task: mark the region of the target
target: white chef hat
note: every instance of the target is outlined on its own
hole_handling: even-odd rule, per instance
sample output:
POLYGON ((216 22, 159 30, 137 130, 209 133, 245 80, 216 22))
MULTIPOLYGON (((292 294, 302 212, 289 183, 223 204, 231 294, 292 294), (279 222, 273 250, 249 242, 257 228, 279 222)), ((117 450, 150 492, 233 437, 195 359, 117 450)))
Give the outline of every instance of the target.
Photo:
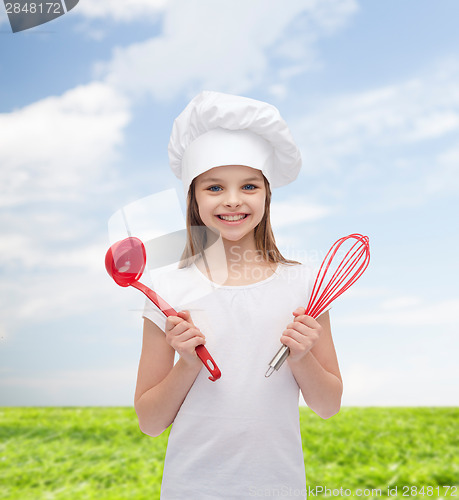
POLYGON ((194 97, 174 122, 168 148, 170 165, 176 177, 183 181, 185 196, 193 179, 211 168, 227 165, 242 165, 261 170, 269 182, 271 187, 280 187, 295 180, 301 167, 301 156, 286 123, 282 118, 277 108, 267 103, 249 98, 209 91, 204 91, 194 97))

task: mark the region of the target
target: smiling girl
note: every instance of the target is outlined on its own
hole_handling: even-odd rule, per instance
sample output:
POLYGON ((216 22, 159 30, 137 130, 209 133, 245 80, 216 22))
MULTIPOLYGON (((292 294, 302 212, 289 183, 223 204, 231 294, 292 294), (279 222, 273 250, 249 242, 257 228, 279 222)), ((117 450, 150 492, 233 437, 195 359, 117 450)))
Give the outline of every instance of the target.
MULTIPOLYGON (((225 252, 211 255, 209 249, 207 261, 216 264, 218 257, 225 257, 219 263, 228 273, 227 285, 243 285, 266 278, 274 273, 276 266, 267 259, 263 258, 263 253, 257 249, 255 234, 257 227, 259 232, 264 232, 261 223, 265 215, 265 201, 268 187, 261 171, 246 166, 234 165, 213 168, 197 177, 192 183, 190 190, 190 204, 196 207, 200 218, 207 228, 212 229, 221 236, 225 252)), ((195 262, 198 268, 205 274, 204 261, 202 257, 195 262)), ((190 221, 192 225, 199 225, 199 220, 190 221)))
POLYGON ((264 102, 212 92, 203 92, 194 98, 174 123, 169 149, 172 170, 183 181, 187 202, 187 244, 178 269, 169 272, 154 287, 166 301, 181 309, 178 315, 166 318, 148 303, 144 312, 144 334, 135 398, 135 406, 141 431, 155 437, 172 425, 165 461, 161 493, 161 499, 227 500, 277 496, 306 499, 306 485, 298 406, 300 390, 309 408, 325 419, 340 411, 342 383, 332 338, 328 311, 316 320, 304 314, 315 275, 307 265, 283 258, 276 245, 270 222, 271 188, 287 184, 297 177, 301 164, 301 157, 288 129, 276 108, 264 102), (210 382, 194 349, 205 343, 222 372, 221 380, 210 382), (265 378, 266 366, 281 343, 290 348, 288 362, 270 378, 265 378), (175 352, 180 356, 174 365, 175 352))

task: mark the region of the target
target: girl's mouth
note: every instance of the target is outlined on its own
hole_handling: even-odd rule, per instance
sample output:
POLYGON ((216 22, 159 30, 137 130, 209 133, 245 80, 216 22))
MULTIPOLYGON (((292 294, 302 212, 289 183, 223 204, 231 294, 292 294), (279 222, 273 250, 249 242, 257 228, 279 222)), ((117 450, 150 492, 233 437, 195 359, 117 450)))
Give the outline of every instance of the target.
POLYGON ((227 224, 231 224, 232 225, 240 223, 245 219, 247 218, 249 214, 238 214, 236 215, 217 215, 218 218, 222 221, 227 224))

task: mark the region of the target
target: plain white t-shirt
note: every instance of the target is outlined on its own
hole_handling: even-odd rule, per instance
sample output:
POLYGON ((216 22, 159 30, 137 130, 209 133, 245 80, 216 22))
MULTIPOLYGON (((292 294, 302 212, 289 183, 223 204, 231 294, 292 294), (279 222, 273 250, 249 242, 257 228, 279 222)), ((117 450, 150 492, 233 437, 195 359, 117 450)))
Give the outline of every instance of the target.
MULTIPOLYGON (((303 264, 295 265, 279 264, 274 274, 260 282, 241 286, 220 286, 213 283, 193 264, 187 268, 179 269, 155 276, 152 288, 167 302, 178 311, 188 309, 195 324, 206 336, 206 347, 222 372, 221 378, 215 382, 208 380, 209 372, 203 367, 180 408, 171 429, 165 460, 161 492, 161 500, 197 499, 202 500, 225 500, 267 497, 306 498, 305 472, 299 421, 299 389, 287 362, 269 377, 264 377, 269 363, 280 347, 280 337, 287 324, 294 320, 292 312, 298 307, 306 307, 315 277, 311 268, 303 264)), ((164 330, 166 317, 147 299, 143 315, 164 330)))

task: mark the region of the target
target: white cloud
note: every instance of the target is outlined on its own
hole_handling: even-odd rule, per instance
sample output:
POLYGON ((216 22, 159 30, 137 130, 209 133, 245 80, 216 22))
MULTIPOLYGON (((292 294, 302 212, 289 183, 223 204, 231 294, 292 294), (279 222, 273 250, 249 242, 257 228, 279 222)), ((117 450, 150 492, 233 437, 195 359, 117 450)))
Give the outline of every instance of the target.
POLYGON ((324 206, 318 204, 308 203, 299 198, 293 198, 283 201, 273 201, 271 204, 271 221, 273 226, 279 228, 304 222, 308 222, 318 220, 327 216, 333 212, 332 208, 324 206))
POLYGON ((324 157, 329 166, 337 167, 340 158, 346 155, 362 153, 368 147, 378 147, 420 141, 445 135, 459 129, 459 86, 457 78, 459 71, 459 63, 450 65, 449 70, 445 75, 445 68, 438 69, 432 75, 357 94, 340 95, 334 98, 327 97, 327 103, 320 103, 318 111, 300 120, 295 126, 298 137, 303 137, 305 150, 324 157))
POLYGON ((5 24, 9 24, 9 21, 8 16, 6 12, 6 9, 3 4, 1 8, 0 6, 0 25, 5 24))
MULTIPOLYGON (((4 276, 0 288, 0 293, 2 297, 0 308, 3 324, 8 334, 17 329, 18 325, 25 322, 32 324, 39 322, 74 316, 90 311, 94 311, 105 303, 100 301, 101 293, 109 302, 111 308, 115 302, 121 306, 126 304, 121 301, 127 297, 122 294, 104 271, 103 264, 105 251, 99 253, 99 258, 90 262, 84 259, 85 255, 78 255, 73 268, 70 260, 64 261, 58 273, 53 265, 47 272, 46 263, 40 263, 39 267, 28 273, 19 273, 15 276, 4 276)), ((50 251, 49 261, 57 257, 65 260, 65 253, 54 252, 50 251)), ((39 257, 47 254, 43 251, 38 251, 39 257)))
POLYGON ((421 298, 414 296, 401 296, 399 297, 391 298, 386 300, 381 303, 381 308, 387 310, 395 310, 419 305, 421 302, 421 298))
POLYGON ((150 92, 156 99, 171 98, 183 92, 193 95, 197 89, 207 88, 236 93, 245 93, 262 83, 279 93, 282 71, 288 79, 288 70, 293 68, 294 72, 305 71, 313 57, 309 57, 317 38, 327 35, 342 26, 357 9, 355 0, 300 1, 294 0, 283 3, 265 0, 221 2, 210 0, 182 0, 171 2, 164 11, 162 36, 116 50, 110 63, 101 63, 96 66, 96 75, 115 87, 134 95, 150 92), (292 39, 297 50, 282 54, 283 63, 277 72, 277 64, 271 67, 269 58, 283 47, 291 47, 292 39))
POLYGON ((33 322, 70 316, 76 312, 92 311, 98 306, 100 294, 96 285, 102 275, 107 286, 113 287, 107 275, 103 275, 103 259, 106 248, 95 221, 89 215, 91 201, 89 193, 104 191, 110 183, 109 167, 116 160, 119 146, 123 143, 124 129, 131 118, 127 100, 106 84, 94 82, 70 90, 59 96, 52 96, 0 116, 0 135, 2 142, 0 153, 1 174, 0 195, 2 237, 0 241, 3 269, 1 292, 2 328, 9 335, 24 321, 33 322))
POLYGON ((369 312, 361 312, 348 317, 342 316, 336 321, 344 325, 381 325, 402 327, 403 326, 411 327, 440 326, 448 325, 457 326, 458 322, 459 298, 453 298, 433 303, 426 303, 420 298, 412 296, 408 297, 395 297, 387 301, 383 301, 379 308, 375 308, 369 312))
POLYGON ((433 166, 414 187, 418 192, 420 196, 431 196, 441 194, 457 193, 459 188, 459 147, 452 147, 438 153, 434 159, 433 166))
POLYGON ((166 7, 169 2, 168 0, 129 0, 129 3, 124 0, 105 0, 102 2, 80 1, 73 12, 90 19, 105 19, 110 18, 120 22, 128 22, 136 20, 143 20, 149 16, 153 18, 166 7))
POLYGON ((114 368, 71 370, 72 369, 54 371, 46 370, 38 374, 31 376, 3 373, 0 382, 3 404, 15 406, 28 405, 40 405, 67 406, 92 405, 96 406, 113 405, 127 405, 132 404, 133 400, 137 370, 136 365, 126 366, 122 368, 114 368))
POLYGON ((0 115, 0 136, 2 140, 2 147, 0 151, 0 163, 2 167, 2 183, 0 189, 0 205, 7 206, 42 200, 61 200, 78 199, 79 192, 92 183, 100 180, 106 166, 117 157, 117 148, 123 142, 123 130, 130 118, 127 101, 117 92, 106 84, 94 82, 87 85, 74 88, 59 96, 48 97, 20 109, 0 115))
POLYGON ((357 188, 361 199, 367 192, 369 206, 390 208, 422 204, 432 196, 447 192, 458 192, 459 179, 457 138, 459 131, 459 59, 447 59, 428 69, 422 74, 404 81, 359 93, 339 95, 318 103, 315 111, 289 123, 308 161, 301 175, 322 176, 325 182, 326 176, 332 175, 341 188, 340 192, 331 194, 336 197, 354 194, 357 188))
POLYGON ((436 138, 459 129, 459 112, 449 110, 444 111, 433 111, 425 116, 420 116, 414 121, 412 130, 407 132, 406 139, 408 141, 416 142, 427 139, 436 138))
POLYGON ((95 369, 83 370, 64 370, 54 373, 48 375, 44 372, 42 376, 33 378, 25 377, 12 377, 3 381, 3 385, 16 386, 26 385, 29 387, 38 389, 40 388, 49 387, 52 391, 69 389, 77 387, 91 387, 96 381, 105 384, 114 384, 127 381, 126 380, 132 379, 133 374, 136 374, 136 367, 132 366, 129 368, 121 368, 116 370, 110 369, 99 370, 95 369))
POLYGON ((458 321, 456 312, 459 307, 459 299, 454 297, 432 302, 418 295, 398 295, 389 289, 361 289, 357 287, 346 292, 347 305, 353 305, 353 309, 338 307, 332 318, 335 341, 345 387, 343 401, 345 405, 407 406, 416 405, 458 405, 457 381, 458 369, 455 353, 458 345, 458 321), (360 297, 359 306, 353 303, 356 296, 360 297), (370 295, 367 301, 362 296, 366 294, 370 295))
POLYGON ((428 353, 414 354, 407 354, 402 363, 388 362, 385 367, 375 363, 355 362, 341 371, 344 383, 343 405, 366 406, 454 406, 459 404, 458 393, 454 381, 454 375, 457 371, 451 358, 446 365, 444 358, 440 356, 440 361, 430 358, 428 353), (451 373, 450 379, 445 381, 445 373, 451 373))

